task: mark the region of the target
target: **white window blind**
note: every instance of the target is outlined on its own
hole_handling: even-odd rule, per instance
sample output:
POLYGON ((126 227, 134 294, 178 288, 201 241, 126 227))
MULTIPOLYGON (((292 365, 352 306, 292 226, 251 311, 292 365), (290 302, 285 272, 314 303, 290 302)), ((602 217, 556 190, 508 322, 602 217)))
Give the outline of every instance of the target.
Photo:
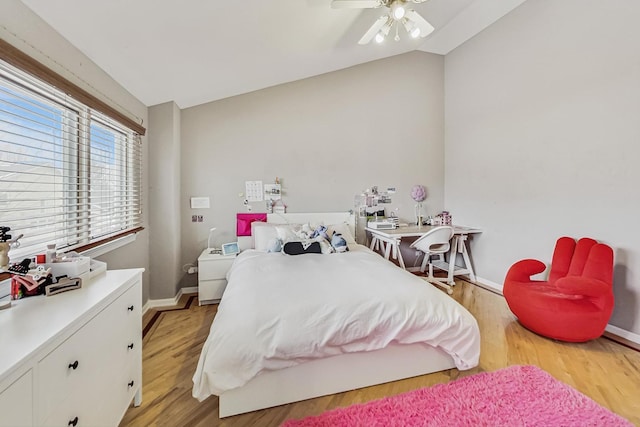
POLYGON ((21 245, 10 252, 12 262, 43 251, 47 244, 56 243, 58 249, 69 250, 106 239, 141 227, 141 141, 137 133, 66 95, 52 87, 5 63, 0 60, 0 226, 9 226, 13 237, 22 234, 21 245))

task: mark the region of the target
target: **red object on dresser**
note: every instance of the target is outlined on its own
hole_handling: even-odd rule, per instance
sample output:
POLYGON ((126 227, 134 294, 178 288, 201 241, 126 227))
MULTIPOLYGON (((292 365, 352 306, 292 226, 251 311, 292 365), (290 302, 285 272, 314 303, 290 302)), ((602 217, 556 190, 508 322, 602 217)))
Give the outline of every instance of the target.
POLYGON ((570 342, 584 342, 601 336, 610 318, 614 307, 613 282, 613 249, 590 238, 582 238, 577 242, 571 237, 562 237, 557 240, 554 252, 548 281, 531 280, 531 276, 545 271, 546 265, 539 260, 527 259, 516 262, 508 271, 504 283, 503 294, 511 310, 523 326, 536 333, 553 339, 570 342))

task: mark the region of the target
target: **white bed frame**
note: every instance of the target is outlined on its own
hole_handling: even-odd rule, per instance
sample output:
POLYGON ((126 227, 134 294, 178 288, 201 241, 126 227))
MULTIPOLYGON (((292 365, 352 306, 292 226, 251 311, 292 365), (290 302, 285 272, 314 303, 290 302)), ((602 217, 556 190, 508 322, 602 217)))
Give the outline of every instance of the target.
POLYGON ((275 371, 263 372, 241 387, 227 391, 219 396, 219 417, 221 418, 307 399, 336 393, 454 368, 455 364, 450 356, 440 349, 423 344, 400 345, 392 343, 384 349, 367 352, 347 353, 329 358, 310 361, 293 367, 275 371))
MULTIPOLYGON (((298 401, 426 374, 454 368, 455 364, 452 358, 442 350, 422 343, 406 345, 393 343, 385 348, 376 351, 348 353, 323 359, 314 360, 281 370, 264 372, 254 378, 242 387, 227 391, 219 396, 219 417, 221 418, 298 401)), ((355 238, 355 214, 347 212, 338 213, 312 213, 268 214, 268 222, 283 224, 293 224, 309 222, 322 222, 326 224, 349 223, 355 238)))

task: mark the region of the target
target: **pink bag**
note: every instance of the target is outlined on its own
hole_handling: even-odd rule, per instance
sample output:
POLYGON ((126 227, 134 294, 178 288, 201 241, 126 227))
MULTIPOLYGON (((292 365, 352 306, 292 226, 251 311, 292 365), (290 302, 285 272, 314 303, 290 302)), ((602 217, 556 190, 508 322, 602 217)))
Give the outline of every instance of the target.
POLYGON ((256 221, 263 222, 267 221, 267 213, 237 213, 237 236, 251 236, 251 223, 256 221))

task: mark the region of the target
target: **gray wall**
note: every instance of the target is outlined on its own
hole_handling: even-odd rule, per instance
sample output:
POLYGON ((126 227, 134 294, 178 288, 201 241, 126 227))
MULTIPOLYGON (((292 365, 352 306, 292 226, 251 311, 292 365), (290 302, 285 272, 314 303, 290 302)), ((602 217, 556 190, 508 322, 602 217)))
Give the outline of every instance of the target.
MULTIPOLYGON (((140 119, 147 124, 147 108, 59 34, 43 21, 19 0, 1 0, 0 5, 0 37, 72 82, 134 119, 140 119)), ((147 301, 149 293, 148 229, 137 234, 136 241, 101 257, 100 260, 107 262, 109 269, 141 267, 146 269, 143 279, 143 301, 147 301)), ((148 184, 148 145, 143 137, 143 188, 148 184)), ((143 207, 148 207, 148 191, 144 188, 143 193, 143 207)), ((146 208, 143 212, 143 224, 148 224, 148 211, 146 208)))
POLYGON ((633 0, 537 0, 528 1, 480 34, 451 53, 445 58, 446 128, 446 195, 445 202, 457 221, 483 227, 484 233, 474 241, 472 250, 478 275, 485 281, 501 287, 507 269, 517 259, 533 257, 550 263, 554 242, 561 235, 593 237, 615 248, 615 282, 616 308, 610 324, 640 335, 640 233, 634 228, 640 211, 638 158, 640 154, 640 2, 633 0))
MULTIPOLYGON (((209 227, 218 227, 215 244, 235 240, 235 213, 246 211, 242 196, 246 180, 261 180, 270 184, 277 176, 282 179, 284 198, 289 212, 346 211, 352 208, 355 195, 371 185, 398 188, 391 207, 405 217, 413 217, 413 202, 409 196, 411 185, 422 184, 428 187, 427 210, 432 213, 442 210, 444 177, 443 148, 443 56, 414 52, 190 108, 182 111, 181 193, 182 219, 182 263, 193 263, 206 246, 209 227), (189 209, 189 198, 193 196, 209 196, 211 201, 211 209, 189 209), (204 223, 191 223, 191 214, 203 214, 204 223)), ((265 212, 265 203, 254 203, 253 210, 265 212)), ((187 277, 186 286, 195 284, 196 275, 187 277)))
POLYGON ((181 147, 180 143, 181 121, 181 112, 173 101, 149 108, 149 142, 153 147, 149 153, 149 175, 150 179, 149 194, 150 203, 149 210, 153 213, 150 217, 150 227, 152 231, 149 240, 150 278, 153 284, 150 293, 150 299, 172 298, 177 294, 182 273, 180 256, 181 250, 180 171, 181 147))

